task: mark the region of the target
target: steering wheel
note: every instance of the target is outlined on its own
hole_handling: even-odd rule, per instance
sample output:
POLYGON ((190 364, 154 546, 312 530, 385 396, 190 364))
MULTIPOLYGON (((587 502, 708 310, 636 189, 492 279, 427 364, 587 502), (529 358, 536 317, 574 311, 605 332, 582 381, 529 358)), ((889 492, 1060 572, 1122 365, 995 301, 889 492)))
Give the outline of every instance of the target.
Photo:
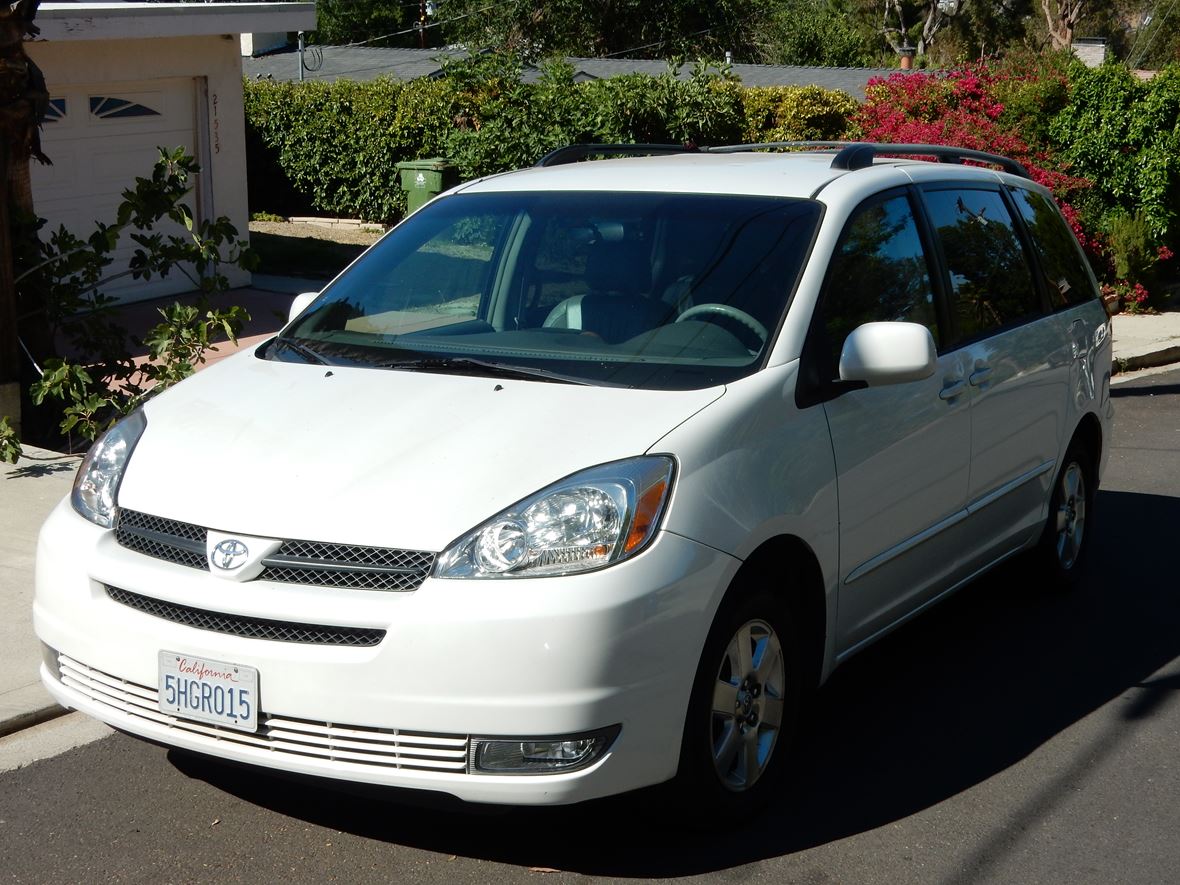
POLYGON ((690 308, 678 316, 675 322, 679 323, 699 316, 714 315, 725 317, 738 323, 755 333, 759 340, 759 348, 768 341, 769 333, 765 326, 752 316, 746 312, 730 305, 719 303, 703 303, 690 308))

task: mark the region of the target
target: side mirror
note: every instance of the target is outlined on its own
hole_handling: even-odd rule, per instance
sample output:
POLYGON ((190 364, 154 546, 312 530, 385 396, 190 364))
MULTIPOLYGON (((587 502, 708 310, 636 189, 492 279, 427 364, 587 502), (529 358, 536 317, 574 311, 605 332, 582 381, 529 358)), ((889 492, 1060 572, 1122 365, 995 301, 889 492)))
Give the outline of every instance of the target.
POLYGON ((870 322, 857 327, 846 339, 842 349, 839 365, 840 380, 863 382, 871 386, 898 384, 925 379, 933 375, 936 369, 937 351, 931 332, 923 325, 905 322, 870 322))
POLYGON ((290 305, 288 317, 288 324, 295 319, 319 296, 320 292, 305 292, 296 296, 290 305))

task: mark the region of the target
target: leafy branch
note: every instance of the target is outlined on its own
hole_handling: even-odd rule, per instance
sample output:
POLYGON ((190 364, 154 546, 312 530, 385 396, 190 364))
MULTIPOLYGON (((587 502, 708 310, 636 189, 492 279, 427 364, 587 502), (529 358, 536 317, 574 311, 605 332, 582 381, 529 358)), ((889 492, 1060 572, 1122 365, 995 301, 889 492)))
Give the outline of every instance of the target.
MULTIPOLYGON (((199 171, 196 161, 181 148, 161 151, 150 177, 137 177, 135 186, 124 191, 114 224, 100 224, 84 241, 61 227, 45 240, 38 240, 35 254, 19 256, 16 281, 25 303, 38 305, 37 316, 26 315, 25 321, 43 321, 50 330, 50 340, 67 340, 74 358, 55 353, 44 358, 41 378, 30 386, 29 395, 35 406, 55 402, 61 413, 59 428, 71 443, 75 436, 90 442, 120 417, 138 407, 149 396, 189 376, 215 346, 219 333, 234 343, 249 316, 243 308, 212 309, 207 297, 228 290, 229 282, 222 269, 226 263, 252 270, 258 260, 227 217, 197 223, 191 210, 182 200, 191 191, 190 178, 199 171), (138 280, 165 277, 174 271, 184 274, 201 294, 195 305, 175 303, 159 309, 161 321, 140 341, 130 337, 114 315, 115 300, 101 290, 112 281, 129 275, 138 280), (126 269, 109 275, 113 254, 125 232, 136 245, 126 269), (153 229, 165 218, 184 228, 185 234, 163 233, 153 229), (147 361, 132 358, 133 349, 147 348, 147 361)), ((20 443, 8 419, 0 417, 0 460, 14 463, 21 453, 20 443)))

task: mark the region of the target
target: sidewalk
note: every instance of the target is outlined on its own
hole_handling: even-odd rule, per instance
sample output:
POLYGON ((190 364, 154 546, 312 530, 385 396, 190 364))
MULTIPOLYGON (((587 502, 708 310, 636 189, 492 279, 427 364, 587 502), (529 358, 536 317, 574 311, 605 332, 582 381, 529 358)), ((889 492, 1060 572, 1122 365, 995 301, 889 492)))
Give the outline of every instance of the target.
POLYGON ((1114 344, 1114 372, 1120 373, 1172 364, 1180 361, 1180 311, 1173 310, 1154 315, 1117 315, 1112 319, 1114 344))
MULTIPOLYGON (((54 704, 39 682, 40 648, 32 629, 33 568, 37 531, 56 503, 69 492, 79 458, 27 448, 28 456, 17 465, 0 465, 0 680, 0 737, 65 712, 54 704)), ((1180 362, 1180 312, 1169 312, 1155 316, 1116 316, 1113 321, 1116 371, 1128 371, 1180 362)), ((322 282, 257 276, 253 287, 229 292, 218 301, 245 306, 253 316, 237 346, 222 344, 210 363, 267 338, 283 325, 293 294, 320 288, 322 282)), ((140 336, 157 321, 156 304, 131 305, 122 310, 129 330, 140 336)))

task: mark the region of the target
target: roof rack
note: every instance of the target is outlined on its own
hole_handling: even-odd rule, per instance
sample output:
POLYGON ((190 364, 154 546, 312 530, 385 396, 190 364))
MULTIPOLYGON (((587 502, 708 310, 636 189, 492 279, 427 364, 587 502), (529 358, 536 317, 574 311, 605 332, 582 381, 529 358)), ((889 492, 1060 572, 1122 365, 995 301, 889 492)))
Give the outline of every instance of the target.
POLYGON ((853 170, 871 166, 875 157, 882 155, 908 155, 931 156, 942 162, 961 163, 965 160, 972 160, 999 166, 1003 171, 1025 178, 1032 178, 1025 165, 1008 157, 976 150, 945 145, 881 143, 837 141, 781 141, 712 147, 704 149, 716 153, 727 153, 775 148, 837 149, 831 168, 853 170))
POLYGON ((594 156, 644 156, 699 152, 706 153, 735 153, 757 150, 792 148, 836 151, 830 166, 835 169, 852 170, 870 167, 877 156, 917 155, 934 157, 940 162, 961 164, 965 159, 998 166, 1005 172, 1028 179, 1032 176, 1023 164, 1008 157, 972 149, 944 145, 880 143, 839 141, 775 141, 769 142, 700 147, 689 144, 574 144, 554 150, 542 157, 535 165, 541 167, 572 163, 594 156))
POLYGON ((656 144, 646 143, 628 144, 617 143, 613 144, 575 144, 556 149, 543 156, 534 166, 541 167, 553 166, 571 163, 600 155, 604 156, 617 155, 638 156, 661 155, 695 152, 699 150, 695 145, 681 144, 656 144))

